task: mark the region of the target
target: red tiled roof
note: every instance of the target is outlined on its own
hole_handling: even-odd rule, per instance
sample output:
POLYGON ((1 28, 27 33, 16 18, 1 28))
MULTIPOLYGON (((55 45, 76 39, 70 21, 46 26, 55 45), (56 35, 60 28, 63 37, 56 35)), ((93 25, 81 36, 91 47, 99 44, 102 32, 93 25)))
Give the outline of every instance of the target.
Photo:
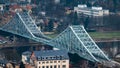
POLYGON ((10 8, 14 9, 21 8, 19 5, 11 5, 10 8))
POLYGON ((32 6, 28 5, 26 7, 28 10, 32 9, 32 6))

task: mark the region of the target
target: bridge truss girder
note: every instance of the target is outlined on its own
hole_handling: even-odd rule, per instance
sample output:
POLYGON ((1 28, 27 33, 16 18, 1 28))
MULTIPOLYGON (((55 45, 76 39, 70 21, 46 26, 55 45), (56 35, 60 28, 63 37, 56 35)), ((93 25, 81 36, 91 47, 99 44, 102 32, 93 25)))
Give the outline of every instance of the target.
MULTIPOLYGON (((54 43, 54 47, 61 49, 66 49, 70 52, 72 53, 76 53, 80 56, 88 60, 95 62, 101 62, 105 60, 105 61, 109 61, 109 58, 103 53, 101 49, 99 49, 99 47, 95 44, 93 40, 91 42, 91 38, 87 35, 89 37, 86 37, 86 39, 90 39, 90 42, 94 43, 92 44, 87 46, 86 45, 82 40, 83 39, 79 39, 83 37, 79 37, 73 28, 74 26, 69 26, 68 28, 55 38, 51 40, 50 41, 50 42, 54 42, 53 45, 54 43), (89 46, 89 48, 87 47, 89 46)), ((87 34, 85 30, 82 29, 84 29, 83 26, 82 26, 78 25, 80 26, 75 26, 75 27, 79 28, 83 28, 79 31, 83 31, 81 30, 85 31, 84 34, 87 34)), ((79 33, 79 35, 84 35, 81 33, 79 33)))
POLYGON ((27 14, 25 13, 26 14, 17 13, 15 17, 8 23, 1 28, 0 29, 1 30, 12 33, 18 35, 19 35, 26 38, 32 39, 32 40, 46 44, 60 49, 65 49, 72 53, 76 53, 80 56, 88 60, 95 62, 97 62, 110 61, 110 60, 103 52, 95 43, 89 35, 85 30, 83 26, 77 25, 79 26, 70 26, 66 29, 59 35, 53 39, 49 39, 45 36, 44 36, 40 30, 38 30, 38 28, 34 22, 33 23, 32 19, 28 13, 27 14))

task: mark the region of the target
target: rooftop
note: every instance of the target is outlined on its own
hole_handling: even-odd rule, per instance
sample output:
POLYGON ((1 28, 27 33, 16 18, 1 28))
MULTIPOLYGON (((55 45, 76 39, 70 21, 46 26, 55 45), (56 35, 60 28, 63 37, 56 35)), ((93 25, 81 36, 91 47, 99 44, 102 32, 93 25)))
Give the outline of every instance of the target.
POLYGON ((31 52, 27 51, 25 52, 23 52, 22 55, 31 55, 31 52))
MULTIPOLYGON (((56 56, 61 57, 59 56, 65 57, 61 59, 69 59, 68 52, 65 50, 46 50, 44 51, 34 51, 34 53, 37 58, 44 57, 54 57, 56 56)), ((41 60, 42 60, 42 59, 41 58, 41 60)))

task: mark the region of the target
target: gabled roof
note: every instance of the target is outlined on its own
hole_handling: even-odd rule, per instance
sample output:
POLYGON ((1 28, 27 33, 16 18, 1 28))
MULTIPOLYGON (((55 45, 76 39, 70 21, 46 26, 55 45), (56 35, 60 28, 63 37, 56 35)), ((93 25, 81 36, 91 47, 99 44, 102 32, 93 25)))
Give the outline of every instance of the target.
POLYGON ((61 56, 65 58, 63 59, 69 59, 68 52, 65 50, 46 50, 44 51, 35 51, 33 52, 35 56, 35 57, 39 58, 37 57, 50 57, 51 56, 52 57, 57 56, 61 56))

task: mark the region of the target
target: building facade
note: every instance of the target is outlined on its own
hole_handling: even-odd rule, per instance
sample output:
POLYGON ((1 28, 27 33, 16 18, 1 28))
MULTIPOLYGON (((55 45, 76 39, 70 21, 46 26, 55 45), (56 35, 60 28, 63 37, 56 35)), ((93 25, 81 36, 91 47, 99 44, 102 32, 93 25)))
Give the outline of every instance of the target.
POLYGON ((30 62, 30 60, 31 52, 27 51, 25 52, 23 52, 22 55, 22 60, 23 64, 29 64, 30 62))
POLYGON ((78 14, 82 14, 90 16, 99 16, 108 15, 109 14, 109 10, 103 10, 103 8, 101 7, 87 7, 87 5, 79 5, 76 7, 74 7, 74 12, 75 10, 78 14))
POLYGON ((69 68, 69 59, 68 54, 66 50, 48 50, 46 51, 33 51, 30 58, 31 58, 32 64, 35 65, 36 68, 69 68))

